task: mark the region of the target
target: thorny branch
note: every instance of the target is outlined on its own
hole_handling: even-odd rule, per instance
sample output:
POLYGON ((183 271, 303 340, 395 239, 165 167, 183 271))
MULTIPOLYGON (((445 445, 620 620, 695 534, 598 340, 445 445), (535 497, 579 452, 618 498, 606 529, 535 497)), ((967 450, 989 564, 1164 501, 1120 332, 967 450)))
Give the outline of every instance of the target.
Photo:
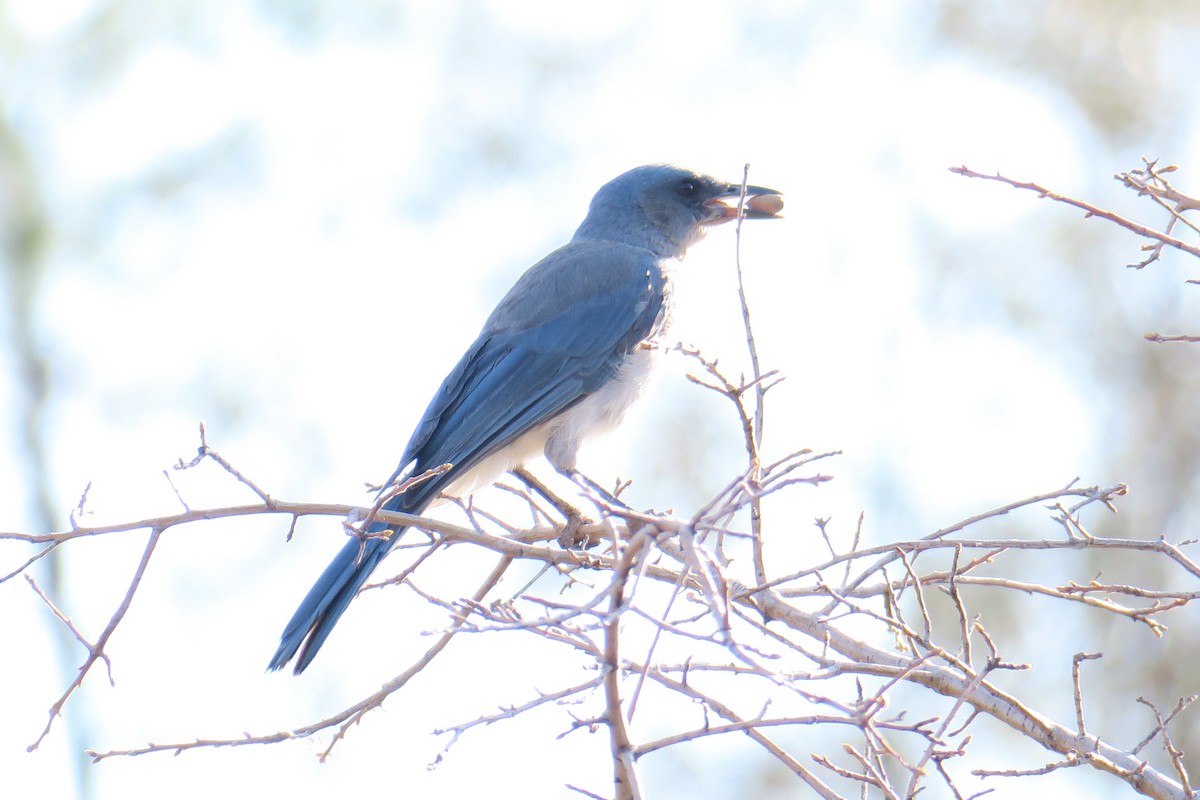
MULTIPOLYGON (((762 748, 822 797, 849 797, 847 782, 862 781, 886 795, 908 796, 935 778, 954 789, 970 776, 950 763, 970 759, 971 724, 982 715, 1001 721, 1067 759, 1058 763, 1099 768, 1152 797, 1183 797, 1180 767, 1171 762, 1174 779, 1081 726, 1081 714, 1068 725, 1051 722, 990 682, 992 670, 1014 668, 1000 659, 973 593, 998 590, 1083 606, 1088 612, 1135 619, 1165 633, 1161 618, 1185 608, 1198 594, 1190 585, 1154 587, 1106 583, 1084 578, 1053 585, 1003 575, 1009 555, 1043 548, 1078 554, 1115 549, 1132 557, 1168 560, 1194 579, 1200 572, 1185 545, 1164 541, 1061 534, 1086 528, 1080 516, 1094 508, 1112 508, 1126 487, 1080 487, 1076 482, 960 521, 919 539, 875 545, 857 524, 839 549, 840 538, 823 523, 832 554, 765 584, 755 584, 756 570, 739 568, 752 540, 736 521, 754 496, 741 475, 690 519, 630 511, 593 525, 588 538, 608 544, 588 553, 557 548, 558 526, 490 531, 493 523, 477 514, 472 527, 378 511, 381 521, 415 525, 432 536, 433 559, 450 557, 441 542, 490 549, 501 560, 473 596, 461 602, 430 597, 448 610, 451 622, 427 653, 378 691, 326 719, 280 731, 228 739, 202 738, 91 752, 93 759, 207 748, 268 744, 323 735, 322 759, 368 714, 428 667, 453 637, 485 632, 536 635, 593 659, 604 677, 455 727, 449 746, 467 732, 570 697, 585 706, 601 700, 595 716, 572 727, 606 726, 613 741, 614 773, 629 788, 618 796, 640 796, 635 767, 640 758, 702 737, 741 735, 762 748), (684 700, 676 734, 647 739, 623 712, 630 681, 649 680, 684 700), (562 577, 562 596, 552 600, 535 595, 536 582, 499 602, 485 602, 506 566, 516 560, 537 560, 562 577), (766 731, 819 727, 858 732, 862 743, 824 753, 805 766, 803 755, 766 731), (967 536, 979 524, 1016 514, 1042 516, 1050 530, 1046 538, 967 536), (894 692, 905 683, 952 701, 942 712, 927 704, 918 712, 894 708, 894 692), (988 644, 986 663, 976 666, 968 648, 975 637, 988 644), (633 661, 625 651, 655 639, 647 661, 633 661), (723 564, 709 549, 722 537, 734 558, 723 564), (732 710, 756 695, 763 712, 749 715, 732 710), (653 609, 682 586, 665 616, 653 609), (881 647, 879 635, 894 636, 895 647, 881 647), (598 584, 583 578, 588 573, 612 578, 598 584), (736 688, 721 676, 739 676, 736 688), (703 722, 709 713, 724 722, 703 722)), ((193 522, 259 514, 324 515, 363 520, 370 509, 278 501, 263 492, 261 504, 213 509, 192 509, 156 519, 41 534, 0 533, 0 538, 61 547, 78 538, 151 530, 152 535, 124 602, 94 644, 77 628, 76 636, 89 653, 77 679, 50 712, 58 716, 94 662, 107 659, 104 646, 132 600, 158 539, 165 531, 193 522)), ((800 451, 764 470, 757 496, 776 490, 776 484, 818 486, 826 476, 803 471, 829 455, 800 451)), ((1025 767, 1010 770, 976 769, 976 776, 1033 774, 1025 767)), ((731 383, 734 403, 746 395, 731 383)), ((54 607, 65 624, 70 613, 54 607)), ((413 572, 426 562, 417 554, 413 572)))
MULTIPOLYGON (((1118 173, 1112 176, 1125 187, 1150 200, 1159 208, 1168 214, 1166 224, 1160 228, 1138 222, 1089 202, 1064 195, 1032 182, 1024 182, 1007 177, 999 173, 984 174, 963 166, 949 168, 951 172, 967 177, 1000 182, 1015 188, 1034 192, 1042 197, 1083 210, 1085 217, 1094 217, 1106 220, 1150 241, 1142 245, 1141 251, 1147 253, 1146 258, 1126 266, 1135 269, 1141 269, 1161 259, 1164 249, 1170 247, 1181 252, 1200 258, 1200 244, 1174 236, 1177 226, 1187 228, 1193 236, 1200 233, 1200 226, 1185 217, 1184 212, 1200 210, 1200 198, 1186 194, 1171 184, 1165 176, 1178 170, 1176 166, 1159 166, 1158 161, 1143 157, 1143 168, 1118 173)), ((1144 338, 1154 343, 1200 343, 1200 336, 1182 334, 1168 335, 1157 333, 1147 333, 1144 338)), ((1190 279, 1189 284, 1200 283, 1198 279, 1190 279)))
MULTIPOLYGON (((362 537, 363 520, 375 519, 424 531, 428 540, 404 543, 399 575, 373 587, 404 586, 448 616, 444 627, 426 652, 378 690, 320 720, 231 739, 183 736, 173 743, 88 751, 94 760, 235 746, 262 746, 313 737, 324 760, 370 712, 405 690, 457 637, 500 636, 509 649, 532 637, 581 659, 595 677, 562 681, 561 688, 493 710, 436 732, 449 738, 430 766, 441 765, 457 740, 541 708, 563 707, 563 736, 606 732, 616 798, 644 797, 637 772, 653 768, 655 754, 715 736, 745 742, 781 766, 812 796, 912 798, 930 789, 959 799, 986 794, 997 780, 1029 779, 1063 769, 1091 769, 1148 797, 1182 799, 1192 795, 1187 759, 1172 736, 1195 697, 1184 698, 1167 714, 1143 700, 1153 713, 1141 731, 1106 730, 1096 714, 1085 722, 1081 662, 1094 659, 1084 625, 1061 631, 1081 638, 1075 659, 1055 673, 1074 702, 1073 718, 1057 722, 1005 687, 1004 674, 1026 669, 994 624, 997 592, 1009 596, 1009 608, 1038 603, 1095 620, 1129 620, 1166 637, 1169 621, 1200 596, 1194 543, 1101 534, 1094 515, 1115 510, 1127 486, 1082 486, 1077 481, 961 519, 934 532, 897 539, 879 535, 860 516, 844 530, 828 518, 816 520, 820 540, 767 568, 763 538, 810 535, 794 518, 763 519, 762 497, 815 489, 830 478, 816 469, 836 454, 797 450, 772 462, 762 456, 763 403, 777 378, 758 364, 748 313, 744 316, 754 371, 734 379, 695 350, 681 350, 700 365, 695 382, 727 399, 734 408, 747 458, 745 466, 690 516, 638 511, 593 498, 595 524, 574 513, 573 498, 556 498, 550 490, 507 489, 527 503, 526 525, 466 503, 464 524, 349 506, 278 501, 211 448, 203 428, 198 456, 177 470, 212 461, 255 494, 256 503, 218 508, 190 508, 151 520, 84 526, 86 491, 66 531, 43 533, 0 532, 0 538, 33 546, 0 581, 22 574, 52 549, 70 547, 76 538, 151 533, 124 598, 98 636, 73 623, 70 610, 32 584, 58 623, 67 625, 86 652, 78 674, 54 705, 38 746, 98 660, 117 673, 105 648, 133 601, 162 535, 193 523, 259 515, 283 515, 292 529, 305 515, 343 518, 349 535, 362 537), (495 565, 469 597, 440 596, 415 585, 429 565, 469 550, 494 553, 495 565), (1159 583, 1140 585, 1101 579, 1090 559, 1112 553, 1147 564, 1159 583), (997 726, 978 724, 986 718, 1047 749, 1049 760, 1031 764, 987 745, 997 726), (1032 578, 1021 557, 1053 550, 1067 571, 1056 579, 1032 578), (536 577, 498 595, 499 580, 517 561, 540 565, 536 577), (569 539, 590 544, 589 551, 562 547, 559 540, 568 525, 578 526, 569 539), (1162 743, 1162 753, 1142 754, 1152 742, 1162 743), (552 523, 555 508, 571 519, 552 523)), ((1115 222, 1162 245, 1199 255, 1199 249, 1170 235, 1197 204, 1161 178, 1168 171, 1150 163, 1127 175, 1129 185, 1173 213, 1166 231, 1156 231, 1031 184, 955 170, 1025 188, 1115 222)), ((583 796, 606 796, 593 788, 570 787, 583 796)), ((533 690, 526 686, 513 689, 523 699, 533 690)))
POLYGON ((1142 247, 1151 254, 1141 262, 1128 265, 1132 268, 1140 269, 1159 259, 1164 247, 1168 246, 1200 258, 1200 247, 1170 235, 1176 223, 1181 220, 1195 231, 1195 226, 1182 218, 1183 211, 1200 209, 1200 200, 1178 193, 1162 175, 1177 170, 1174 166, 1158 168, 1157 161, 1144 159, 1145 169, 1119 173, 1114 177, 1128 187, 1152 199, 1170 212, 1171 216, 1167 226, 1162 230, 1132 220, 1088 202, 1058 193, 1032 182, 1023 182, 1006 177, 998 173, 989 175, 972 170, 965 166, 953 167, 950 171, 963 176, 1001 182, 1013 187, 1034 192, 1041 197, 1078 208, 1085 212, 1085 217, 1095 217, 1107 220, 1154 242, 1142 247))

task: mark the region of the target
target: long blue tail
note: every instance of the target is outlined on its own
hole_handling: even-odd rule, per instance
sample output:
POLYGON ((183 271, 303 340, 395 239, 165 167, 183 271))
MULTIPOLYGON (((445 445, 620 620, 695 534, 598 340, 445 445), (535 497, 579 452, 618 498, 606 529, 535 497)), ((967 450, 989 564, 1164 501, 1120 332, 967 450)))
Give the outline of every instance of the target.
POLYGON ((402 534, 404 529, 400 529, 388 539, 371 539, 364 542, 358 539, 351 539, 333 559, 310 590, 287 625, 281 637, 281 642, 268 667, 272 671, 281 669, 299 652, 294 669, 294 674, 300 674, 310 663, 354 597, 378 564, 389 551, 394 540, 402 534))

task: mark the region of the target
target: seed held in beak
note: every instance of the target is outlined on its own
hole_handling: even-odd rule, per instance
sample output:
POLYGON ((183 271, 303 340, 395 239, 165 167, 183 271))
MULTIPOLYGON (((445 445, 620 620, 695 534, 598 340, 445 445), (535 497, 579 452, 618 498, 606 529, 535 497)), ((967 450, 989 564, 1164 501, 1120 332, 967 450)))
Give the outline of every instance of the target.
POLYGON ((753 211, 768 215, 775 215, 783 208, 784 204, 782 196, 774 194, 763 194, 751 196, 746 199, 746 204, 747 208, 753 211))

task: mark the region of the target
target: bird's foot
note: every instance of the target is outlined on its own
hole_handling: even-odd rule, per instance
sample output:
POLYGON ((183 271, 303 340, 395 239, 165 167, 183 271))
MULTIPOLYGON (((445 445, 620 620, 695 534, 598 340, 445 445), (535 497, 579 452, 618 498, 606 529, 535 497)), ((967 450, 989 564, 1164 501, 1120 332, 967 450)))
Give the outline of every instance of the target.
POLYGON ((557 495, 523 467, 516 467, 510 471, 516 477, 558 510, 566 520, 557 539, 564 549, 574 550, 591 548, 600 543, 600 539, 582 530, 586 526, 594 524, 594 520, 586 516, 576 507, 557 495))
POLYGON ((584 530, 584 526, 593 524, 592 520, 576 511, 574 515, 569 515, 559 535, 558 542, 563 549, 570 550, 580 550, 593 548, 600 543, 600 539, 584 530))

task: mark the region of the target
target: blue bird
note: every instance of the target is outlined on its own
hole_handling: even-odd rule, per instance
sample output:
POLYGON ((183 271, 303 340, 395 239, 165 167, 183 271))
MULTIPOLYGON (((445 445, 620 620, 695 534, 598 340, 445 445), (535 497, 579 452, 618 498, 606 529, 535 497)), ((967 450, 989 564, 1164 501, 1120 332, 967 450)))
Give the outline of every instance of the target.
MULTIPOLYGON (((542 453, 559 473, 576 478, 576 452, 584 440, 614 427, 641 391, 656 358, 652 343, 670 320, 672 267, 709 227, 734 219, 741 187, 671 165, 647 165, 630 170, 603 186, 594 197, 584 220, 569 243, 551 253, 523 274, 486 321, 480 334, 441 385, 414 432, 388 485, 403 475, 417 475, 445 463, 452 468, 389 499, 382 508, 419 515, 441 494, 464 495, 542 453)), ((268 669, 279 670, 296 657, 294 672, 299 675, 310 663, 362 585, 406 529, 400 527, 388 539, 349 540, 317 580, 285 628, 268 669)), ((774 218, 782 205, 774 190, 749 185, 745 218, 774 218)), ((366 527, 369 532, 385 531, 389 526, 376 522, 366 527)))

